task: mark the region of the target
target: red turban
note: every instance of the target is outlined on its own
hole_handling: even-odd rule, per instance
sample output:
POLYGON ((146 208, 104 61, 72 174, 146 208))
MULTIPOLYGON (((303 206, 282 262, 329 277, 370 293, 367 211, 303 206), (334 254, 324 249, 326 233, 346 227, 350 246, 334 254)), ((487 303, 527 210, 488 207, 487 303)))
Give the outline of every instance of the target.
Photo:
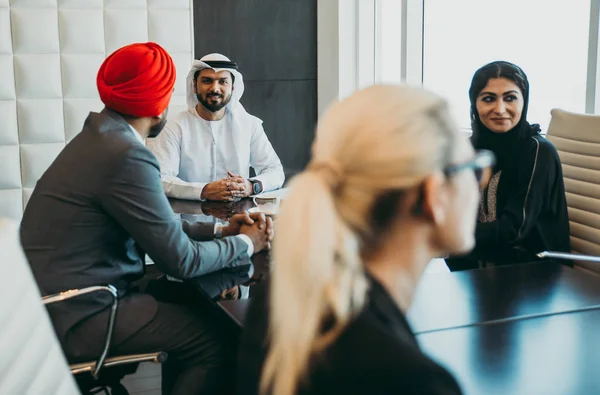
POLYGON ((97 77, 97 85, 101 100, 107 107, 120 113, 137 117, 151 117, 161 115, 168 106, 171 98, 176 77, 176 71, 172 58, 162 47, 155 43, 149 42, 128 45, 117 50, 105 59, 99 70, 97 77))

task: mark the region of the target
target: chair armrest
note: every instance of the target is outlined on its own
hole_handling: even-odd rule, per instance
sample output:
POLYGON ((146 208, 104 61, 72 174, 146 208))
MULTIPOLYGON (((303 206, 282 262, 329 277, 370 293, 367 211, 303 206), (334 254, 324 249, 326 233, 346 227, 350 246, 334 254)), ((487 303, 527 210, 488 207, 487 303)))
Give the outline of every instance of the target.
POLYGON ((66 300, 79 296, 95 292, 103 291, 111 294, 114 300, 119 296, 115 287, 111 285, 105 286, 92 286, 80 289, 73 289, 55 294, 42 297, 42 301, 44 305, 50 304, 66 300))
POLYGON ((595 256, 569 253, 544 251, 536 254, 538 258, 546 259, 544 258, 558 259, 578 261, 584 261, 591 262, 600 263, 600 256, 595 256))
MULTIPOLYGON (((106 359, 104 365, 106 368, 126 364, 147 362, 164 363, 168 357, 167 353, 160 351, 160 352, 141 354, 134 354, 111 357, 106 359)), ((97 362, 84 362, 70 365, 71 373, 74 374, 78 374, 86 372, 92 372, 97 362)))
POLYGON ((92 286, 80 289, 74 289, 43 297, 42 301, 44 305, 48 305, 80 296, 96 292, 106 292, 112 295, 112 303, 104 349, 97 361, 94 371, 91 373, 95 380, 98 378, 98 374, 104 363, 110 347, 118 305, 118 293, 116 288, 112 285, 108 285, 104 286, 92 286))

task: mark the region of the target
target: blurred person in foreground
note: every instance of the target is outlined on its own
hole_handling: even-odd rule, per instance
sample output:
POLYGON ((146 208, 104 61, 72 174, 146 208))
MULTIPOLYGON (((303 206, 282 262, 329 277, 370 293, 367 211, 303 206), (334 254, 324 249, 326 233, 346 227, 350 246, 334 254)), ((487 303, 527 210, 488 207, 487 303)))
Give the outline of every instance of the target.
POLYGON ((428 91, 411 87, 381 85, 364 89, 330 108, 320 121, 312 151, 313 157, 306 170, 292 180, 291 189, 278 217, 278 234, 273 247, 273 273, 265 293, 256 296, 248 313, 238 364, 238 394, 460 394, 461 390, 451 374, 421 351, 405 317, 418 282, 431 258, 453 253, 466 253, 474 246, 474 233, 479 195, 479 181, 493 163, 493 155, 488 152, 476 153, 450 118, 446 102, 428 91))

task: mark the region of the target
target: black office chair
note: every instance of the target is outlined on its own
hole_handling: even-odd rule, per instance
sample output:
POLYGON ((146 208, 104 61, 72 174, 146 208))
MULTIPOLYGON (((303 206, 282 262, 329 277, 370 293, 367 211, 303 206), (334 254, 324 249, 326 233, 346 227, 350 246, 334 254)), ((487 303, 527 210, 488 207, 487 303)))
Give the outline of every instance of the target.
POLYGON ((168 355, 162 351, 144 354, 136 354, 108 357, 118 304, 118 294, 116 288, 110 284, 105 286, 93 286, 81 289, 75 289, 48 296, 42 298, 43 304, 47 305, 95 292, 105 292, 110 294, 112 298, 112 304, 103 351, 97 360, 71 364, 70 369, 76 380, 80 390, 85 394, 94 394, 102 392, 109 395, 108 388, 111 395, 127 395, 128 391, 120 382, 127 375, 135 373, 140 362, 148 362, 163 363, 168 355))

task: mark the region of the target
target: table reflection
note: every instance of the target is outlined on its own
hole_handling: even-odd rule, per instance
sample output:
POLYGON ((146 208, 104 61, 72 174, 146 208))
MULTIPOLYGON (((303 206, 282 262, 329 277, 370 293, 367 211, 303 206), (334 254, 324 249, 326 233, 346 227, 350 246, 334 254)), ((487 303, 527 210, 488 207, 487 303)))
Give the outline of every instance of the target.
POLYGON ((252 199, 247 198, 236 201, 230 202, 200 201, 196 201, 172 199, 169 200, 174 212, 184 219, 191 222, 213 222, 218 221, 225 222, 229 221, 234 214, 246 212, 248 210, 256 206, 252 199))
MULTIPOLYGON (((213 301, 237 299, 245 299, 251 296, 255 288, 261 285, 263 281, 267 276, 270 269, 270 251, 262 251, 253 256, 244 264, 236 267, 221 270, 200 276, 188 282, 208 296, 213 301)), ((190 222, 204 222, 208 223, 223 222, 228 222, 234 214, 242 213, 256 206, 252 199, 247 198, 232 202, 197 201, 169 199, 173 211, 183 220, 190 222)))
POLYGON ((240 299, 248 296, 243 294, 255 280, 251 279, 254 272, 254 265, 250 264, 228 269, 224 269, 201 276, 189 281, 201 289, 212 299, 216 301, 221 300, 240 299))

